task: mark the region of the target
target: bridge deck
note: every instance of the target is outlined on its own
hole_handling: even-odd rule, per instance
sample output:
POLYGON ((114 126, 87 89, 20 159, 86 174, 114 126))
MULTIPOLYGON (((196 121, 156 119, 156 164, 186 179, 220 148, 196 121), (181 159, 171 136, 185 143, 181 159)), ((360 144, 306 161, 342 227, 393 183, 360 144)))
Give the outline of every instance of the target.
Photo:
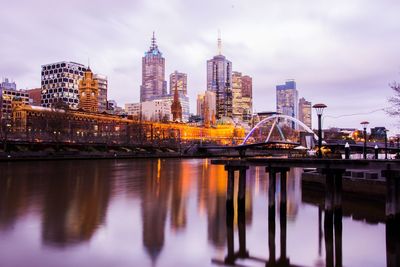
POLYGON ((334 159, 326 159, 304 158, 247 158, 243 159, 216 159, 211 161, 212 164, 220 165, 237 166, 267 166, 279 168, 294 167, 334 169, 365 169, 388 170, 386 169, 395 170, 400 170, 400 160, 356 160, 334 159))

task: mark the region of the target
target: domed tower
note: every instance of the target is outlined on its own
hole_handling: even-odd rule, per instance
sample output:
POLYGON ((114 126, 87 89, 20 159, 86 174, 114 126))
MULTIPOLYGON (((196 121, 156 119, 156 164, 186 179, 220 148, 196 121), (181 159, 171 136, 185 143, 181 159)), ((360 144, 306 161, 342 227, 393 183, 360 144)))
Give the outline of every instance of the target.
POLYGON ((89 68, 85 71, 83 79, 79 82, 79 103, 78 107, 88 112, 98 112, 98 98, 99 90, 98 81, 93 79, 93 74, 89 67, 87 67, 89 68))

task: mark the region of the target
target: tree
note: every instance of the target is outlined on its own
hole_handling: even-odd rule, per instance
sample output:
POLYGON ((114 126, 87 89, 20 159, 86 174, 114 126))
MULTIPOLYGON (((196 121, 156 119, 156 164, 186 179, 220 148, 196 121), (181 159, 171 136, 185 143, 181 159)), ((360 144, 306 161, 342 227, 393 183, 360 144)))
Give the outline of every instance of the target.
POLYGON ((396 117, 400 115, 400 84, 396 82, 393 82, 393 83, 389 85, 393 90, 394 92, 394 96, 390 97, 388 101, 390 105, 390 107, 385 111, 391 116, 396 117))

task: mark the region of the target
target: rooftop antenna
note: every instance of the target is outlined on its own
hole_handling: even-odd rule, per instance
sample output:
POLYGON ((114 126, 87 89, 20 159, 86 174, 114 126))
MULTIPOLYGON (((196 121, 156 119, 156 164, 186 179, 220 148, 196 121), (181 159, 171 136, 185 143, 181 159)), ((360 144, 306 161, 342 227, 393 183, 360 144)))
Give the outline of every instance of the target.
POLYGON ((158 46, 156 44, 155 31, 153 31, 152 39, 151 44, 151 48, 155 48, 158 46))
POLYGON ((88 57, 88 69, 90 69, 90 57, 88 57))
POLYGON ((221 36, 221 32, 222 31, 218 30, 218 55, 222 55, 222 47, 221 36))

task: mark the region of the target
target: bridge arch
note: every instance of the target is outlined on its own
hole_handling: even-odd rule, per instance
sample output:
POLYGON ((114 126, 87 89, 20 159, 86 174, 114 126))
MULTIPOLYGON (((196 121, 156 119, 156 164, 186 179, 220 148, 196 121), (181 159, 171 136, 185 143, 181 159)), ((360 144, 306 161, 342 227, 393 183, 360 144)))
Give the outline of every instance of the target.
POLYGON ((242 145, 244 145, 256 129, 260 126, 270 121, 274 120, 274 123, 268 136, 266 140, 267 143, 268 141, 272 131, 278 119, 282 118, 296 123, 309 133, 313 133, 315 140, 318 140, 318 137, 309 127, 299 120, 293 117, 287 115, 281 114, 274 114, 262 120, 254 126, 251 130, 246 136, 242 143, 242 145))

